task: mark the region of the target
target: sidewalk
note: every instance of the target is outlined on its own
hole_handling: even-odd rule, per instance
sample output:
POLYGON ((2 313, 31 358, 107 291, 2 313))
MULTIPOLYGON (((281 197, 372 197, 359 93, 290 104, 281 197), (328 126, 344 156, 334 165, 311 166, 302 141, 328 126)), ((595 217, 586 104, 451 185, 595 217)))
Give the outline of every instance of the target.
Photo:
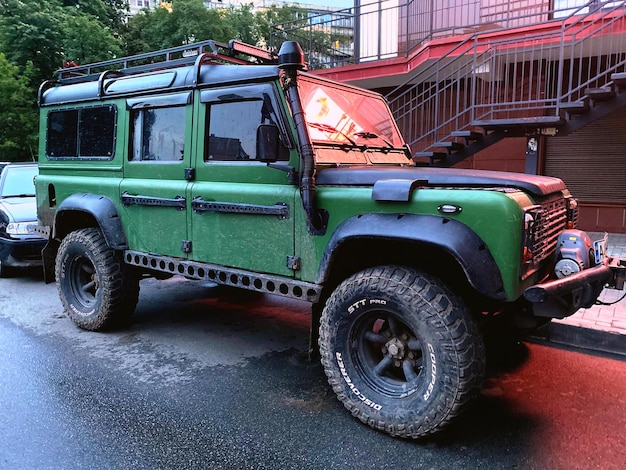
MULTIPOLYGON (((531 335, 530 339, 565 345, 600 352, 606 352, 626 357, 626 297, 613 305, 597 305, 587 309, 581 309, 573 315, 561 320, 554 320, 531 335)), ((609 234, 609 255, 626 259, 626 234, 609 234)), ((621 291, 605 289, 600 296, 599 300, 606 303, 611 303, 626 295, 626 290, 621 291)), ((592 239, 600 239, 604 233, 588 233, 592 239)))

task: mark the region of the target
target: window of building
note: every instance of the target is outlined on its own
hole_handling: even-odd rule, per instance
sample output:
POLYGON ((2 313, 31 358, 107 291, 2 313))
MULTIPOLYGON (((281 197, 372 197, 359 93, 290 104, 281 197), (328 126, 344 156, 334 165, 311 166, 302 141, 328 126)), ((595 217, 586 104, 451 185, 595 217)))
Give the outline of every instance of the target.
POLYGON ((184 149, 186 110, 185 106, 170 107, 138 109, 133 110, 131 114, 132 123, 131 132, 131 148, 129 154, 129 161, 183 161, 184 149))
POLYGON ((48 158, 85 158, 89 159, 98 158, 110 159, 114 156, 117 109, 113 106, 102 106, 97 107, 58 111, 51 111, 48 116, 47 127, 46 154, 48 158))

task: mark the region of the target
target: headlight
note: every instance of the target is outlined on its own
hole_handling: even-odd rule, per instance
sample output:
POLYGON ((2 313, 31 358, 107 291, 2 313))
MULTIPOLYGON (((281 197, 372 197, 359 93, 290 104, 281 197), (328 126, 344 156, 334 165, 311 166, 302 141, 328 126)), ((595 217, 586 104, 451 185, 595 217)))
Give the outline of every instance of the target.
POLYGON ((12 235, 30 235, 35 233, 34 229, 37 224, 37 221, 26 221, 28 222, 9 223, 6 230, 7 234, 12 235))
POLYGON ((530 232, 534 226, 535 224, 535 215, 529 212, 525 212, 524 215, 524 228, 525 232, 530 232))

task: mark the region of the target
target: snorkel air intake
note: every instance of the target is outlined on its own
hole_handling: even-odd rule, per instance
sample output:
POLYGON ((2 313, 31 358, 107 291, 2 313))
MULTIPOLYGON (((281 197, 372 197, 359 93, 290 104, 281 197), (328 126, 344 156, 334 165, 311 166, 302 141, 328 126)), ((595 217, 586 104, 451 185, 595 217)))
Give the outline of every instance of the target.
POLYGON ((278 56, 278 66, 284 73, 283 78, 283 85, 286 96, 292 111, 294 121, 299 144, 299 151, 301 160, 300 181, 300 189, 303 205, 307 218, 308 229, 310 233, 320 233, 323 229, 323 216, 314 208, 315 188, 315 169, 313 148, 307 131, 305 117, 297 87, 297 71, 306 69, 304 54, 299 44, 293 41, 287 41, 282 44, 278 56))

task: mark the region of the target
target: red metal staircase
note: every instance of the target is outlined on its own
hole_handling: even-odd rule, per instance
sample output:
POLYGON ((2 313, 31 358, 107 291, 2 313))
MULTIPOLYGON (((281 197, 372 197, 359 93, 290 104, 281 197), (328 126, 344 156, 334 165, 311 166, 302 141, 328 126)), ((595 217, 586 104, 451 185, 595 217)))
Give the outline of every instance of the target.
POLYGON ((386 95, 403 133, 414 152, 414 159, 418 165, 452 166, 504 138, 537 135, 566 135, 626 104, 626 2, 591 2, 564 18, 547 23, 536 29, 512 30, 502 37, 490 33, 476 33, 467 37, 443 57, 413 71, 404 82, 386 95))

